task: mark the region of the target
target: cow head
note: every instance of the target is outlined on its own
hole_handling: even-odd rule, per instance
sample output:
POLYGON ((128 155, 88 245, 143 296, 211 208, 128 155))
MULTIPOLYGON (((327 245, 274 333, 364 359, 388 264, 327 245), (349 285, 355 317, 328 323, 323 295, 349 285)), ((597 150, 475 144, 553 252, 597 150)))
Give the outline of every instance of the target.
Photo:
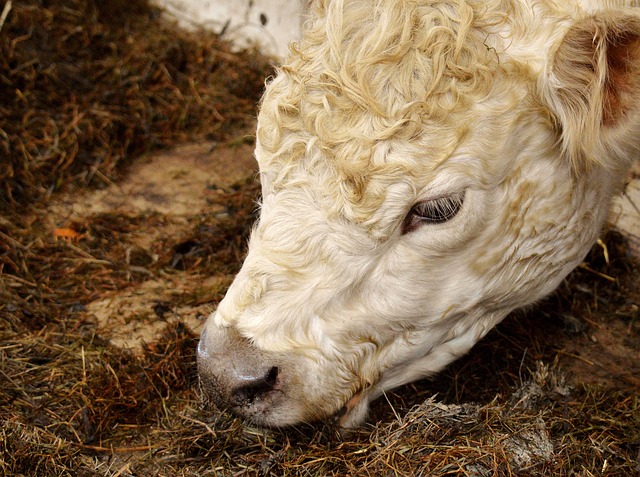
POLYGON ((640 16, 633 11, 609 12, 578 18, 542 7, 513 6, 510 12, 491 11, 493 2, 334 1, 318 1, 303 37, 265 91, 259 118, 256 150, 263 190, 260 218, 251 235, 247 258, 223 301, 207 321, 198 348, 198 363, 203 395, 260 425, 281 426, 339 414, 343 425, 356 425, 365 418, 369 401, 388 389, 437 372, 465 352, 513 309, 532 303, 552 291, 586 254, 605 219, 609 203, 639 142, 640 16))

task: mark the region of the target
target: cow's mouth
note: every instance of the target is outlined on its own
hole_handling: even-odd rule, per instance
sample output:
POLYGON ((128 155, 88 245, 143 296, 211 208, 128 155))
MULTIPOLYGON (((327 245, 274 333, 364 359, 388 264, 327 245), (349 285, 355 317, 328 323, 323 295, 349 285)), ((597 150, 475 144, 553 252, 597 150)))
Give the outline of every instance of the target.
POLYGON ((345 404, 338 412, 336 416, 338 424, 343 427, 348 427, 348 423, 350 419, 353 409, 357 407, 361 402, 364 396, 364 389, 361 389, 355 393, 345 404))
POLYGON ((379 395, 378 382, 364 382, 337 412, 334 416, 335 421, 340 427, 347 428, 352 428, 359 427, 366 418, 367 413, 369 409, 369 403, 379 395))

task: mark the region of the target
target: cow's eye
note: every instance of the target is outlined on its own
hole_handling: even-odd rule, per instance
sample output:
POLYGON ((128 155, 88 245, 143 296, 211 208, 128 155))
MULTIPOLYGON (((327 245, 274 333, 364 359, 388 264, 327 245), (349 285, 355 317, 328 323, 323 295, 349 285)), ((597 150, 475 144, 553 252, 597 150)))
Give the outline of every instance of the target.
POLYGON ((456 216, 461 209, 464 201, 464 192, 416 203, 411 209, 405 218, 402 227, 402 235, 410 232, 423 224, 438 224, 446 222, 456 216))

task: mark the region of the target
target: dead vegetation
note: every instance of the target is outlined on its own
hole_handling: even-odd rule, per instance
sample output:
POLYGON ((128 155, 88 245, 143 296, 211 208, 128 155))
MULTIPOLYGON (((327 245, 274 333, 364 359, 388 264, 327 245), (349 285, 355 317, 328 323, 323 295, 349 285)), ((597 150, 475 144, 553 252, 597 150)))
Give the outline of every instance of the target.
POLYGON ((12 207, 35 203, 68 184, 101 186, 109 182, 126 162, 140 153, 200 136, 218 139, 252 118, 268 69, 268 61, 249 51, 239 57, 214 35, 184 32, 169 24, 158 21, 159 11, 150 7, 147 0, 55 0, 51 1, 25 0, 15 2, 0 33, 0 149, 3 155, 3 166, 0 170, 0 203, 12 207))
MULTIPOLYGON (((215 195, 225 214, 190 217, 180 235, 159 236, 148 246, 141 246, 135 237, 146 228, 169 226, 172 219, 160 213, 99 213, 52 231, 46 224, 48 199, 63 190, 71 194, 117 181, 125 166, 145 151, 199 137, 220 141, 238 134, 239 128, 252 117, 268 69, 266 61, 251 52, 233 55, 226 44, 212 34, 182 32, 164 21, 144 0, 15 2, 0 32, 0 148, 2 155, 0 206, 0 473, 5 475, 144 476, 238 475, 487 476, 640 476, 640 290, 637 259, 629 254, 624 238, 612 231, 574 274, 545 303, 509 318, 440 377, 400 388, 374 404, 369 425, 357 431, 340 431, 330 422, 279 430, 253 429, 220 410, 200 408, 194 357, 197 335, 182 322, 173 323, 138 353, 116 347, 99 330, 87 307, 92 301, 158 277, 221 275, 227 285, 240 264, 246 235, 252 224, 259 187, 252 175, 215 195)), ((161 321, 179 305, 216 304, 225 289, 203 290, 195 285, 169 302, 157 302, 145 314, 161 321)))

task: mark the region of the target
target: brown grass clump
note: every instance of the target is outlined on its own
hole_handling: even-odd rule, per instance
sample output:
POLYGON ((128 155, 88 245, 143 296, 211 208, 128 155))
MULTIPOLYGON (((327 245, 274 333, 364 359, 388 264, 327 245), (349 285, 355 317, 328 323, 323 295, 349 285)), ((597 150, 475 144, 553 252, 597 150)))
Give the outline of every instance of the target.
POLYGON ((147 230, 176 228, 176 219, 158 212, 110 211, 71 219, 54 234, 48 221, 47 197, 60 189, 76 190, 118 179, 118 171, 140 151, 199 136, 220 140, 238 134, 261 92, 265 61, 252 53, 234 54, 212 34, 184 32, 163 21, 143 0, 16 2, 0 33, 0 145, 8 166, 0 171, 0 475, 77 476, 549 476, 640 476, 640 299, 639 266, 621 235, 611 231, 554 295, 538 306, 511 316, 464 357, 435 379, 417 382, 389 393, 373 405, 368 425, 354 431, 339 430, 332 422, 270 430, 251 428, 220 409, 203 409, 198 396, 194 354, 198 336, 180 319, 179 306, 216 305, 225 289, 202 290, 199 279, 218 275, 227 285, 240 267, 260 185, 252 175, 211 197, 225 213, 180 217, 180 234, 162 234, 143 246, 138 238, 147 230), (150 304, 139 317, 160 321, 177 314, 162 333, 136 352, 114 346, 87 309, 92 302, 167 277, 194 283, 169 300, 150 304))
POLYGON ((218 139, 252 118, 269 67, 267 61, 255 53, 246 52, 240 57, 231 53, 229 46, 210 33, 182 31, 172 24, 158 21, 159 10, 151 7, 148 0, 56 0, 50 1, 25 0, 15 2, 0 32, 0 148, 4 163, 0 170, 0 205, 15 207, 36 203, 67 184, 100 186, 112 180, 124 163, 142 152, 200 136, 218 139))

